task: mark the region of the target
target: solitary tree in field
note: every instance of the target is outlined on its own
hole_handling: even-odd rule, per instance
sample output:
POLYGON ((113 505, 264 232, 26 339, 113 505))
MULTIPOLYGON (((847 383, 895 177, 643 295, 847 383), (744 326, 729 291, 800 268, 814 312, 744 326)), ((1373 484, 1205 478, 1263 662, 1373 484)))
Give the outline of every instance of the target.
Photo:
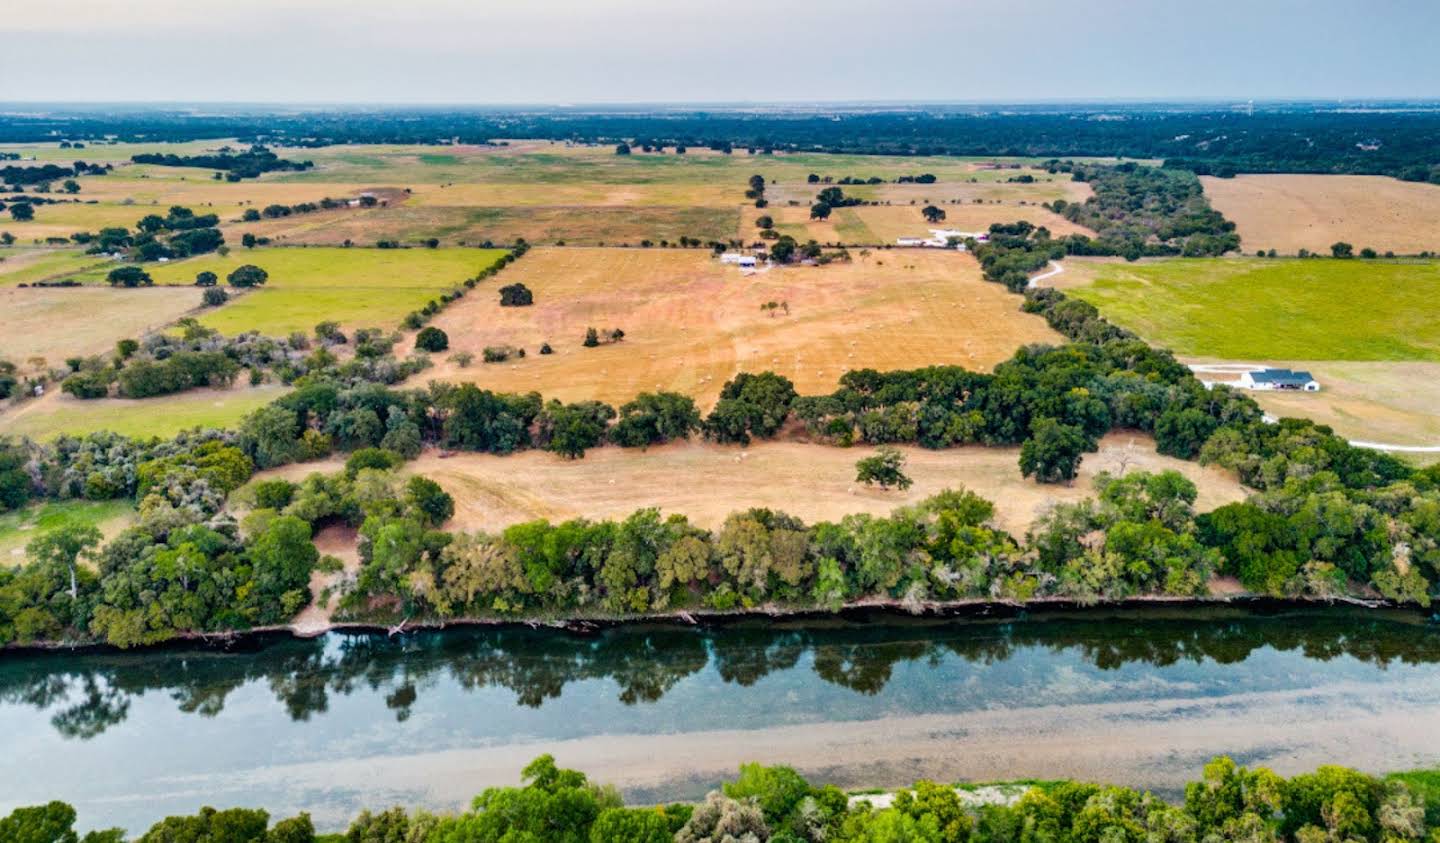
POLYGON ((218 281, 218 277, 215 272, 207 271, 202 271, 196 274, 195 285, 201 287, 214 287, 218 281))
POLYGON ((1331 248, 1332 256, 1336 258, 1349 258, 1353 257, 1354 251, 1353 245, 1343 241, 1332 244, 1331 248))
POLYGON ((149 274, 140 267, 131 265, 118 267, 110 271, 107 276, 108 283, 113 286, 121 286, 131 288, 142 286, 148 286, 153 284, 153 280, 149 274))
POLYGON ((34 219, 34 210, 31 204, 22 202, 10 205, 9 210, 12 217, 15 221, 29 221, 34 219))
POLYGON ((268 279, 268 273, 263 269, 255 265, 248 264, 238 267, 227 276, 227 281, 231 286, 239 288, 250 288, 264 285, 268 279))
POLYGON ((448 336, 442 329, 432 326, 427 326, 417 333, 415 347, 421 350, 432 352, 439 352, 448 349, 448 336))
POLYGON ((500 288, 500 305, 506 307, 528 306, 533 304, 533 293, 522 283, 517 282, 500 288))
POLYGON ((615 149, 615 154, 618 155, 627 156, 631 154, 631 148, 629 143, 618 143, 615 149))
POLYGON ((818 202, 811 206, 810 213, 810 218, 814 220, 826 220, 831 214, 832 208, 827 202, 818 202))
POLYGON ((874 455, 859 460, 856 464, 857 471, 856 480, 867 485, 877 485, 884 490, 894 487, 904 490, 909 488, 914 483, 903 471, 906 459, 898 449, 890 446, 880 446, 874 455))
POLYGON ((255 235, 249 232, 242 234, 241 244, 248 249, 253 249, 257 244, 257 239, 255 235))
POLYGON ((934 224, 943 221, 946 217, 946 212, 942 209, 933 205, 928 205, 922 209, 922 213, 927 222, 934 224))
POLYGON ((761 229, 771 229, 774 225, 774 219, 769 215, 760 215, 755 222, 756 226, 761 229))
POLYGON ((73 179, 67 179, 62 184, 62 189, 69 194, 75 194, 81 191, 81 185, 73 179))

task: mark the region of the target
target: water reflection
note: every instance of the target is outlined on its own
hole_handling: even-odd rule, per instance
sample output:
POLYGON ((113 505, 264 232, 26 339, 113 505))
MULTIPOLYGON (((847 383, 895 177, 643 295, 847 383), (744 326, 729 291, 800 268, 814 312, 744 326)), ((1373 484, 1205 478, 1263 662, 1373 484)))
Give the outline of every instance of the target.
POLYGON ((54 730, 66 738, 87 740, 126 720, 133 698, 152 692, 167 694, 181 712, 209 718, 221 714, 231 693, 249 684, 266 687, 294 722, 325 715, 333 698, 368 689, 403 723, 426 690, 442 679, 470 692, 491 688, 509 689, 519 707, 538 708, 559 697, 569 683, 606 678, 618 686, 618 700, 630 707, 658 702, 682 680, 711 666, 722 682, 749 688, 771 674, 795 670, 805 659, 818 679, 865 696, 881 693, 900 664, 932 665, 955 659, 986 665, 1005 661, 1026 647, 1073 654, 1104 671, 1135 663, 1164 666, 1180 662, 1236 664, 1265 646, 1324 662, 1344 655, 1374 665, 1440 662, 1440 628, 1411 613, 1352 610, 1305 611, 1263 615, 1234 610, 1189 611, 1183 618, 1176 611, 1052 614, 1005 620, 903 619, 885 615, 841 621, 750 621, 714 627, 625 626, 588 637, 526 627, 463 628, 399 636, 338 634, 307 641, 285 638, 256 642, 245 652, 174 648, 148 652, 12 655, 0 658, 0 703, 27 706, 49 713, 54 730))

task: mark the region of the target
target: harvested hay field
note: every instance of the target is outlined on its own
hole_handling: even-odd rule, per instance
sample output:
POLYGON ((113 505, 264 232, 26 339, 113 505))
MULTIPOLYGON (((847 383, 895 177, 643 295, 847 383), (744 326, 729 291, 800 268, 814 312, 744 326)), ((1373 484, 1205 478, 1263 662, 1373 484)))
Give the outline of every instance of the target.
MULTIPOLYGON (((1140 433, 1115 433, 1103 439, 1099 453, 1085 455, 1079 479, 1071 486, 1039 485, 1020 476, 1017 448, 968 447, 936 451, 903 447, 914 484, 908 491, 882 491, 855 483, 855 461, 871 453, 871 448, 843 448, 788 442, 759 442, 745 448, 697 442, 676 443, 643 451, 608 447, 589 451, 582 460, 567 461, 549 453, 535 451, 500 457, 482 454, 460 454, 442 459, 430 451, 403 470, 433 478, 455 497, 458 511, 448 528, 493 531, 531 519, 621 518, 639 508, 652 506, 683 515, 704 528, 717 528, 729 513, 753 507, 777 508, 810 521, 839 519, 850 513, 885 514, 946 489, 963 486, 996 503, 998 526, 1021 537, 1035 517, 1056 501, 1076 501, 1094 495, 1093 478, 1101 471, 1177 469, 1192 479, 1200 490, 1197 508, 1202 511, 1244 499, 1244 488, 1228 473, 1156 454, 1152 440, 1140 433)), ((338 461, 285 467, 259 476, 284 476, 297 480, 314 471, 339 470, 338 461)))
POLYGON ((1440 300, 1440 261, 1220 258, 1143 261, 1132 264, 1110 261, 1067 260, 1065 273, 1054 278, 1058 285, 1097 306, 1107 318, 1181 355, 1232 360, 1440 361, 1440 320, 1434 319, 1435 301, 1440 300))
POLYGON ((737 225, 738 210, 734 204, 724 207, 650 206, 514 206, 480 207, 406 204, 402 206, 368 209, 332 217, 321 224, 305 215, 237 226, 236 230, 274 238, 279 244, 338 245, 348 240, 367 246, 383 238, 412 243, 434 237, 448 244, 512 243, 522 238, 534 244, 629 244, 638 246, 642 240, 677 240, 683 236, 720 241, 732 237, 737 225))
POLYGON ((416 378, 468 381, 499 391, 532 391, 567 400, 595 398, 622 404, 641 391, 670 390, 688 393, 705 405, 714 399, 724 382, 738 372, 772 370, 790 377, 803 393, 829 392, 845 370, 867 367, 894 369, 949 363, 987 371, 1027 343, 1063 341, 1041 318, 1020 312, 1018 299, 1001 286, 983 281, 972 257, 954 252, 908 250, 874 255, 823 267, 787 267, 749 275, 721 264, 703 250, 537 248, 498 276, 494 284, 524 283, 535 295, 531 307, 500 308, 494 286, 483 286, 437 316, 433 323, 448 333, 452 351, 470 351, 477 361, 464 369, 446 361, 416 378), (624 329, 623 342, 588 349, 581 345, 587 327, 624 329), (527 358, 494 364, 479 363, 485 346, 524 347, 527 358), (767 302, 786 303, 789 309, 762 310, 767 302), (551 356, 536 353, 544 341, 554 347, 551 356))
MULTIPOLYGON (((1337 434, 1350 439, 1406 446, 1440 446, 1440 363, 1399 362, 1271 361, 1265 361, 1265 365, 1308 370, 1321 382, 1320 393, 1256 392, 1250 393, 1266 412, 1277 417, 1307 418, 1332 427, 1337 434)), ((1226 380, 1207 373, 1204 378, 1226 380)))
POLYGON ((946 219, 936 224, 927 223, 921 213, 922 205, 876 205, 835 208, 827 221, 810 220, 808 206, 784 206, 761 209, 745 208, 740 212, 741 222, 737 236, 748 242, 755 240, 758 230, 754 222, 762 214, 774 218, 776 230, 803 242, 812 238, 821 243, 839 243, 868 246, 892 246, 900 237, 929 237, 931 228, 944 228, 972 232, 986 232, 992 223, 1009 223, 1024 220, 1046 227, 1057 237, 1077 233, 1091 235, 1095 234, 1036 204, 1011 203, 945 204, 946 219))
POLYGON ((84 287, 60 288, 36 288, 0 287, 0 313, 4 314, 5 330, 0 335, 0 357, 22 365, 32 357, 44 357, 50 366, 60 366, 67 357, 103 353, 112 349, 116 341, 125 338, 137 338, 148 331, 160 329, 199 306, 202 292, 194 288, 182 290, 141 289, 122 290, 84 287))
POLYGON ((1440 186, 1375 176, 1281 174, 1277 175, 1244 175, 1226 179, 1202 176, 1203 188, 1212 205, 1236 224, 1245 250, 1270 249, 1293 255, 1301 248, 1328 254, 1331 243, 1344 240, 1358 249, 1369 246, 1381 253, 1414 254, 1424 251, 1440 251, 1440 186))

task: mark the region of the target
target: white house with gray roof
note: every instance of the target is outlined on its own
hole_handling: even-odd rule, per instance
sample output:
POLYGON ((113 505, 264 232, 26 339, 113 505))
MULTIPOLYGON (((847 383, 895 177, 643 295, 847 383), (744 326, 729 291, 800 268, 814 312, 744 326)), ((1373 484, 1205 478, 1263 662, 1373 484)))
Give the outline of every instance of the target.
POLYGON ((1290 390, 1312 392, 1320 391, 1320 385, 1308 371, 1295 371, 1287 369, 1262 369, 1257 371, 1248 371, 1241 374, 1237 384, 1241 388, 1253 390, 1290 390))

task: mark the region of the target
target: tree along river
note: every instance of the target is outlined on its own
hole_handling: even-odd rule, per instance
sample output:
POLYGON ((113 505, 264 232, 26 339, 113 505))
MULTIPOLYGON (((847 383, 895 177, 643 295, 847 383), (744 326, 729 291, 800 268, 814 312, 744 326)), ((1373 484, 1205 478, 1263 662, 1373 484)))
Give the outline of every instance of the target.
POLYGON ((912 619, 876 614, 837 620, 756 620, 702 627, 630 625, 586 637, 524 627, 464 628, 404 635, 332 634, 312 641, 272 636, 227 649, 170 648, 137 652, 98 651, 0 655, 0 811, 57 798, 76 804, 82 828, 120 825, 136 833, 160 817, 209 805, 265 807, 276 817, 309 810, 321 828, 340 829, 359 809, 401 804, 457 810, 485 786, 517 783, 520 767, 541 752, 620 787, 631 803, 697 798, 746 760, 791 764, 817 779, 851 787, 900 785, 921 777, 950 781, 1027 777, 1076 777, 1144 786, 1172 796, 1217 752, 1288 774, 1333 762, 1379 771, 1440 764, 1440 625, 1417 613, 1354 609, 1186 609, 1050 611, 1009 618, 912 619))

